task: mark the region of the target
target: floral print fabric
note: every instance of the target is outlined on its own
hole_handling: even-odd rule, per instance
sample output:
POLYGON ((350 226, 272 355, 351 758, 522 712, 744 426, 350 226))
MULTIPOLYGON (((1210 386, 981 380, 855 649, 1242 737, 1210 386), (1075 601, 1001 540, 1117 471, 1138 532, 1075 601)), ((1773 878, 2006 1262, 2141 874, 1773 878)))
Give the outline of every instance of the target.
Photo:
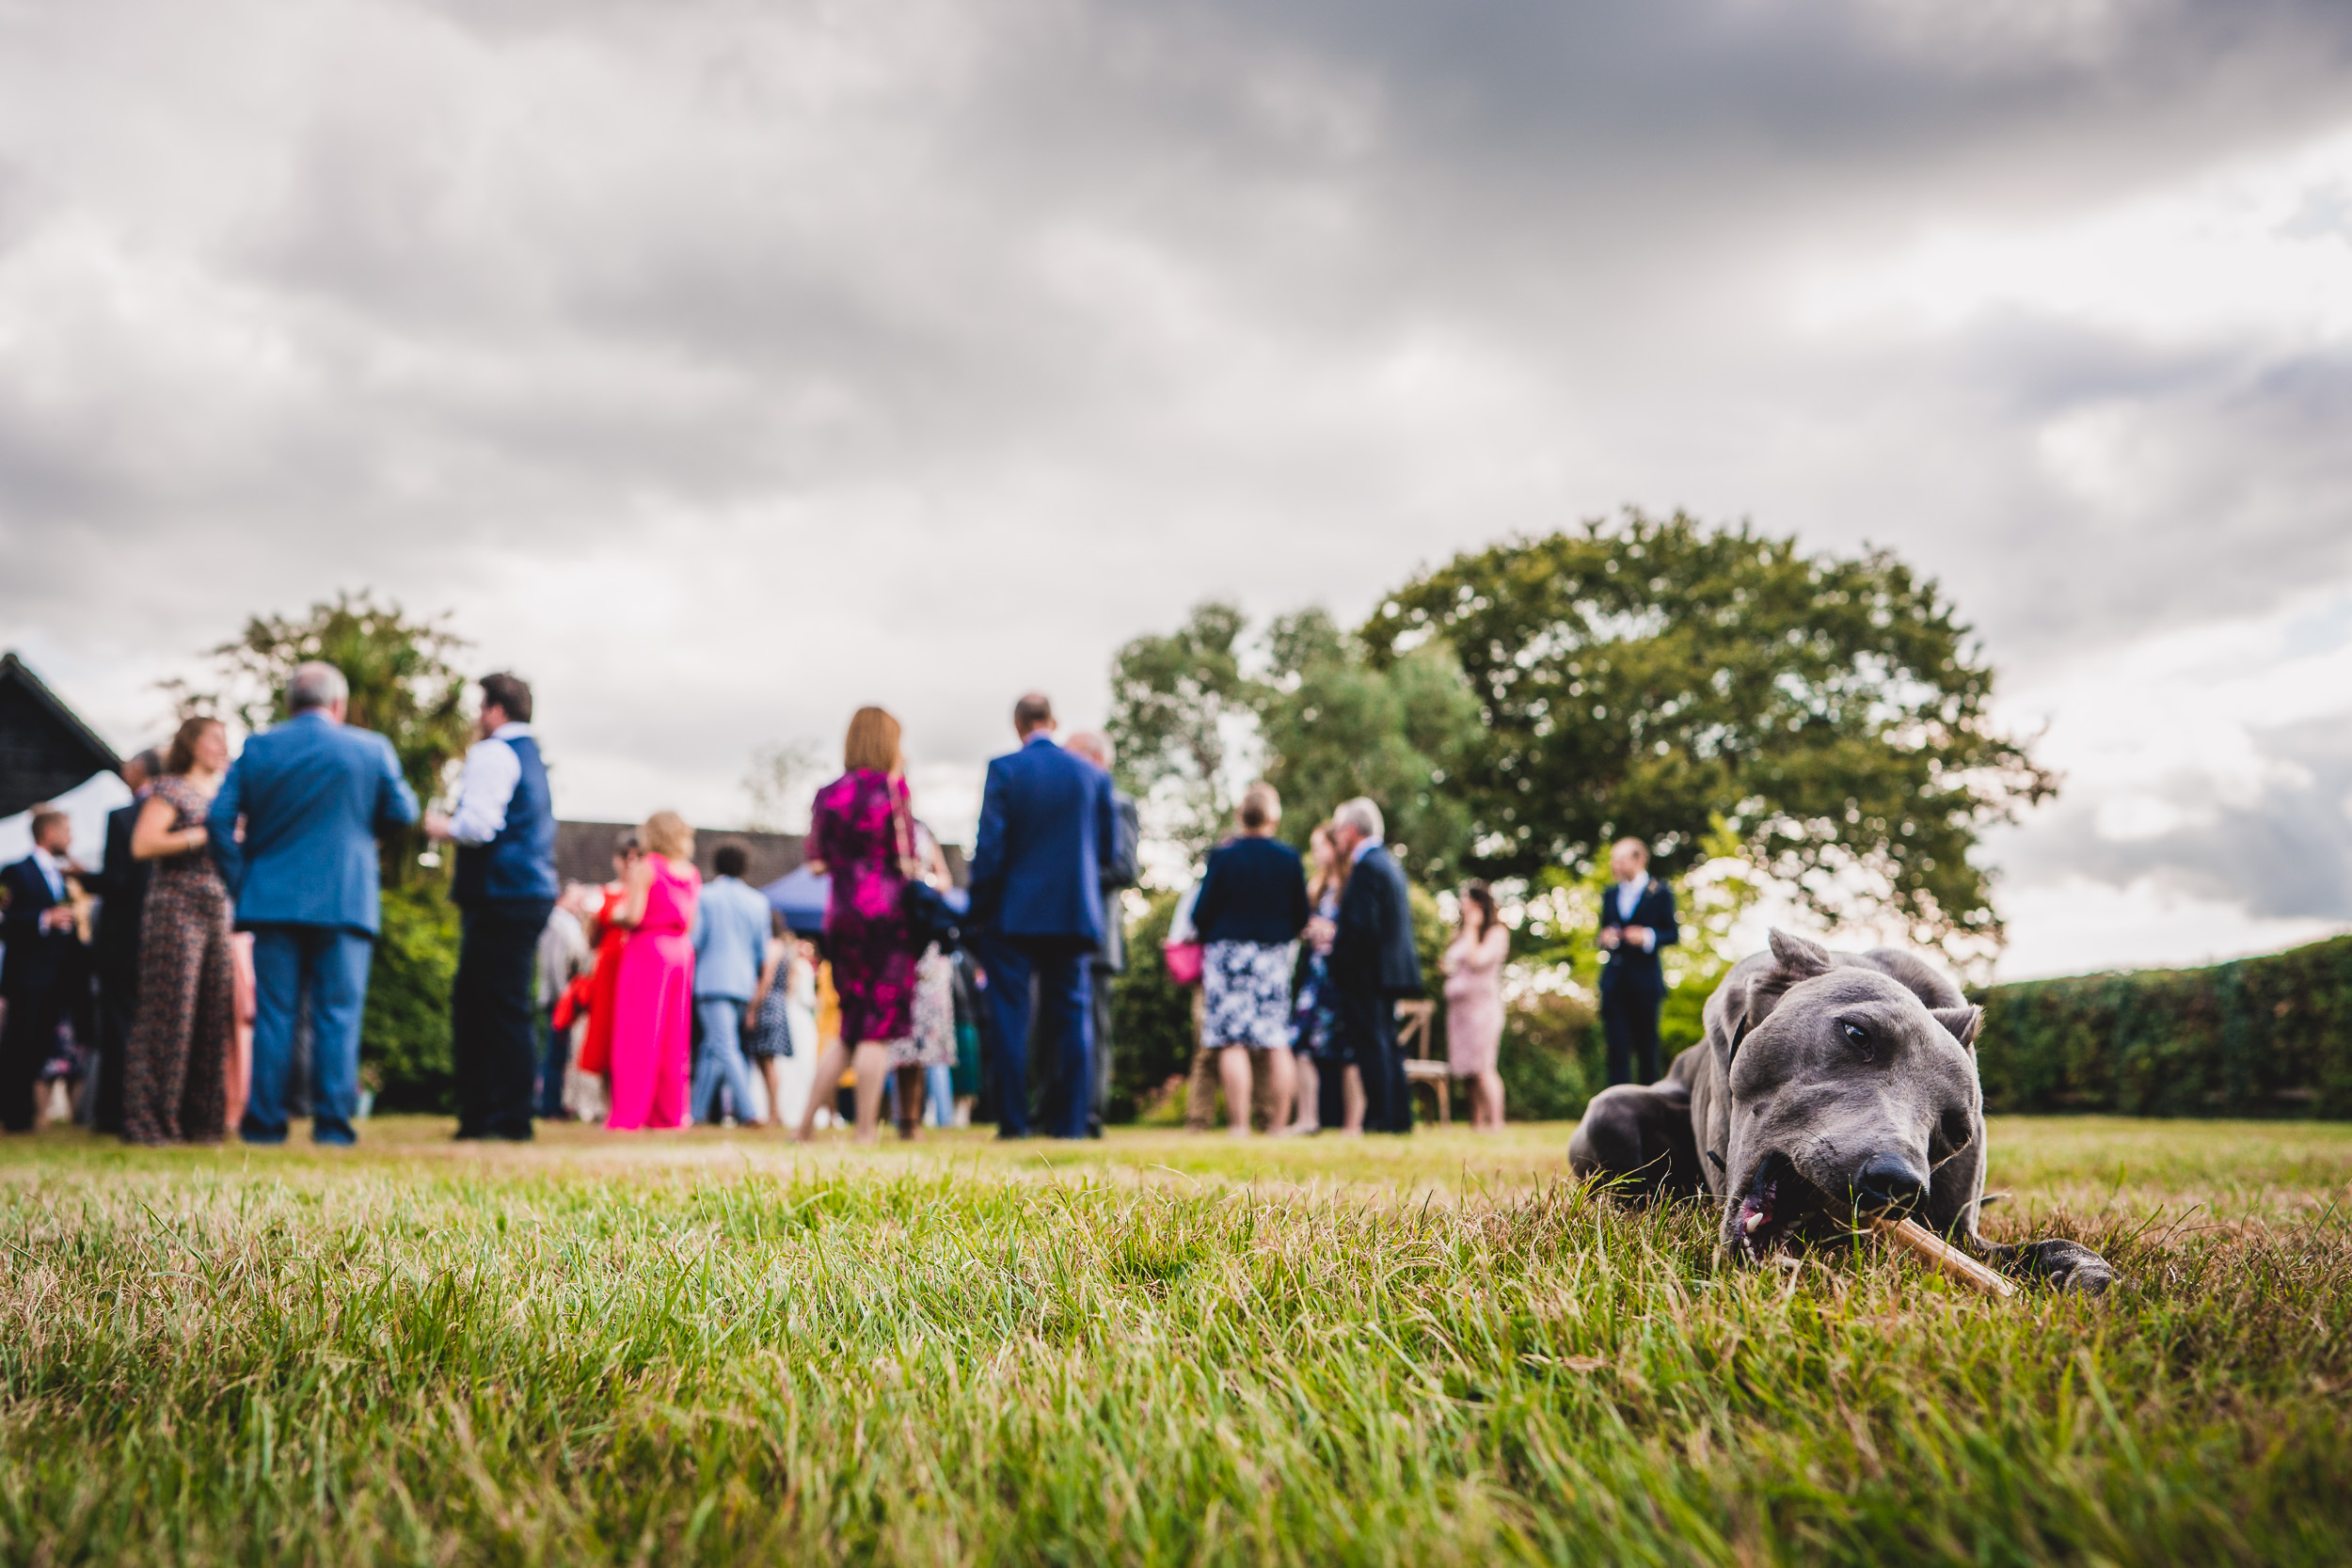
POLYGON ((905 783, 874 769, 853 769, 819 791, 813 805, 810 847, 813 857, 822 862, 832 881, 824 934, 841 1013, 841 1038, 846 1045, 904 1039, 912 1034, 916 965, 900 903, 906 880, 900 871, 898 823, 909 800, 905 783))

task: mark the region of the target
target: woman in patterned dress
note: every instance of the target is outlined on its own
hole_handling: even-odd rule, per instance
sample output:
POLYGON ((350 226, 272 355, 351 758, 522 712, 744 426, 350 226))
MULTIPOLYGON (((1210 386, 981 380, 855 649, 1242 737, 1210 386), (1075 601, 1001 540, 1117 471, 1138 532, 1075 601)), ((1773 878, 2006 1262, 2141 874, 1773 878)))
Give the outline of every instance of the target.
POLYGON ((1295 1082, 1291 1030, 1291 983, 1298 940, 1311 916, 1301 857, 1272 835, 1280 816, 1280 800, 1271 785, 1261 782, 1248 786, 1238 813, 1239 834, 1210 853, 1192 913, 1203 944, 1201 1046, 1217 1053, 1232 1135, 1249 1134, 1253 1081, 1252 1053, 1264 1053, 1271 1081, 1270 1130, 1280 1131, 1289 1120, 1295 1082))
POLYGON ((814 1112, 847 1067, 856 1073, 856 1141, 875 1143, 880 1102, 895 1043, 912 1036, 916 963, 901 905, 913 847, 898 721, 885 711, 869 705, 853 715, 845 743, 845 774, 819 791, 811 811, 810 863, 832 879, 824 935, 841 1013, 841 1038, 827 1045, 815 1074, 817 1086, 797 1134, 803 1143, 813 1137, 814 1112))
POLYGON ((218 721, 199 718, 183 721, 170 745, 165 771, 135 820, 130 848, 134 858, 155 863, 141 922, 139 1003, 124 1053, 123 1140, 144 1146, 218 1141, 225 1135, 229 1072, 237 1022, 230 902, 221 875, 207 850, 206 814, 229 762, 225 732, 218 721))

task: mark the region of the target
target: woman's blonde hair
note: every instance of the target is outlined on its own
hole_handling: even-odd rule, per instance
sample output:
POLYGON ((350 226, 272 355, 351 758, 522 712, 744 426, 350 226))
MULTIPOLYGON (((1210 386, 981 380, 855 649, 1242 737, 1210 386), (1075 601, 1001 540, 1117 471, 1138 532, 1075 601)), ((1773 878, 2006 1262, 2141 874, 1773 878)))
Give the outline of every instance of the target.
POLYGON ((645 849, 677 863, 691 863, 694 853, 694 831, 676 812, 665 810, 653 814, 639 830, 638 838, 645 849))
POLYGON ((901 727, 899 721, 883 708, 868 705, 857 710, 850 722, 844 747, 844 770, 866 769, 886 773, 902 771, 901 727))

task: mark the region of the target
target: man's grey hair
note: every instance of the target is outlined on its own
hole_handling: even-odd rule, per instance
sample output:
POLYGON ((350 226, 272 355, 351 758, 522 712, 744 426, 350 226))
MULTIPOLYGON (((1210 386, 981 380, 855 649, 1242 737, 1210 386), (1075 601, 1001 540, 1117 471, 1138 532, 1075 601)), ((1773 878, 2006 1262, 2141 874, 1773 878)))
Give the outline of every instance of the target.
POLYGON ((1384 824, 1380 807, 1369 798, 1358 797, 1343 802, 1334 810, 1333 819, 1336 824, 1352 828, 1367 838, 1377 839, 1384 837, 1384 824))
POLYGON ((325 708, 348 700, 348 684, 342 673, 332 665, 319 661, 307 661, 294 668, 288 689, 288 708, 296 714, 314 709, 325 708))

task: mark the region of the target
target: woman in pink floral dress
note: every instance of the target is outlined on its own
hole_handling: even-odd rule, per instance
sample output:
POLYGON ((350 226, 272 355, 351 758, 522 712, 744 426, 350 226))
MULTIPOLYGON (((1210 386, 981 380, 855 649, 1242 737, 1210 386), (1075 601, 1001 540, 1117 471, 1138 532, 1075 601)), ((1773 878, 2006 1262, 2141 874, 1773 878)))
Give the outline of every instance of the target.
POLYGON ((880 1100, 895 1044, 911 1037, 917 968, 901 906, 912 843, 898 721, 877 706, 854 714, 845 741, 845 773, 819 791, 814 803, 809 839, 810 863, 830 875, 831 888, 823 935, 842 1017, 839 1039, 826 1046, 798 1135, 803 1142, 813 1137, 814 1113, 846 1068, 856 1074, 856 1138, 864 1144, 877 1141, 880 1100))

